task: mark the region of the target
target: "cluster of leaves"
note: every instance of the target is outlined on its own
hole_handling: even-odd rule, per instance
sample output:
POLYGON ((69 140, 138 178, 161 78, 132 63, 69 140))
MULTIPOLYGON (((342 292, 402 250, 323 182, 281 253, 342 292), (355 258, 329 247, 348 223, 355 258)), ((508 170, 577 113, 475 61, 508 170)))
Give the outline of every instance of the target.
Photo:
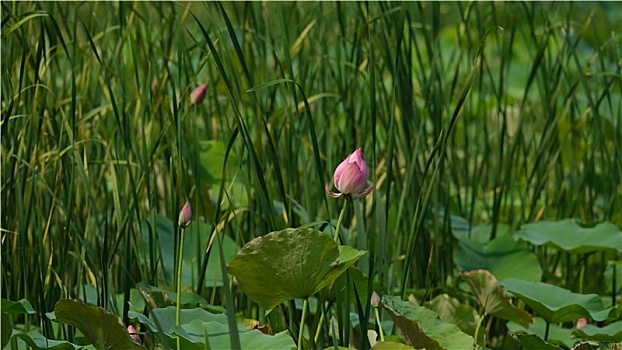
POLYGON ((622 342, 620 328, 622 192, 622 106, 619 28, 622 23, 615 3, 472 2, 468 3, 412 2, 220 3, 130 2, 2 2, 1 206, 2 348, 137 347, 124 326, 136 325, 146 348, 172 348, 179 337, 184 348, 321 348, 325 347, 458 349, 469 348, 517 349, 594 348, 593 342, 622 342), (323 189, 337 163, 358 146, 365 150, 375 194, 349 205, 343 216, 340 245, 331 239, 340 202, 327 198, 323 189), (182 323, 173 324, 176 255, 182 243, 182 323), (187 199, 192 205, 195 219, 180 243, 176 217, 187 199), (191 102, 191 90, 207 83, 203 103, 191 102), (372 307, 373 291, 383 296, 372 307), (270 327, 274 336, 259 332, 270 327))

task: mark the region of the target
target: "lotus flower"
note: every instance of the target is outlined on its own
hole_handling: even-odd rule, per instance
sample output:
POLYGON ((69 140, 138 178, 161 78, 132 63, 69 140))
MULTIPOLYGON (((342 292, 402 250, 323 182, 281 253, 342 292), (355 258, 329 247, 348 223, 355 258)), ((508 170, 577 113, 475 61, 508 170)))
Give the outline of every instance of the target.
POLYGON ((367 183, 368 177, 368 172, 367 165, 363 157, 361 148, 358 148, 352 153, 335 169, 334 176, 334 185, 339 192, 335 193, 331 191, 327 185, 325 185, 325 189, 328 195, 334 198, 340 197, 341 195, 363 197, 371 193, 376 188, 374 186, 364 189, 367 183))
POLYGON ((141 338, 140 337, 137 333, 136 329, 131 325, 130 324, 127 328, 127 330, 129 333, 131 338, 135 340, 138 344, 142 344, 141 338))
POLYGON ((182 209, 179 214, 178 222, 179 226, 185 228, 189 226, 192 220, 192 212, 191 207, 189 202, 186 202, 186 203, 182 209))
POLYGON ((206 95, 207 84, 201 84, 191 92, 190 97, 191 104, 194 105, 198 104, 202 102, 206 95))
POLYGON ((374 291, 373 293, 370 302, 372 307, 377 308, 380 306, 381 299, 379 295, 374 291))

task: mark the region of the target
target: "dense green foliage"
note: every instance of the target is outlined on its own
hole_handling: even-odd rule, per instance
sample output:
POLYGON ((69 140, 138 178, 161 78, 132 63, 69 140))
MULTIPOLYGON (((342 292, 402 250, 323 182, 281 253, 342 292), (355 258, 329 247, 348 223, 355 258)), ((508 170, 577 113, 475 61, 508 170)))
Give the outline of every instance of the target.
MULTIPOLYGON (((568 348, 581 339, 622 342, 619 326, 622 277, 622 56, 620 3, 441 2, 226 2, 1 2, 1 203, 2 345, 13 347, 59 340, 58 348, 105 340, 49 313, 77 298, 138 327, 147 348, 174 346, 178 335, 188 347, 247 345, 260 338, 241 324, 268 325, 277 337, 257 340, 264 346, 370 347, 365 337, 368 327, 385 334, 388 342, 406 342, 423 330, 428 347, 467 339, 496 350, 549 341, 568 348), (346 273, 331 271, 336 283, 303 300, 288 300, 296 292, 285 293, 269 315, 241 289, 225 267, 248 241, 275 231, 304 227, 333 236, 343 201, 328 197, 323 186, 332 184, 334 168, 357 147, 362 147, 376 191, 347 205, 340 227, 341 245, 367 252, 346 273), (491 295, 505 308, 513 307, 496 280, 515 278, 594 297, 603 316, 595 321, 570 299, 559 301, 577 314, 541 321, 544 299, 520 303, 518 312, 538 316, 526 331, 523 319, 502 318, 480 297, 491 295), (208 318, 164 329, 157 322, 174 308, 179 231, 177 214, 188 200, 195 217, 185 233, 182 276, 182 312, 208 312, 208 318), (379 327, 369 300, 374 290, 383 297, 379 327), (190 93, 203 82, 208 84, 204 101, 191 105, 190 93), (591 323, 581 332, 572 331, 581 314, 591 323), (477 284, 462 272, 482 270, 477 284), (215 329, 230 334, 207 343, 215 329), (432 335, 416 322, 444 332, 432 335), (516 332, 539 334, 536 339, 516 332)), ((305 230, 294 230, 283 243, 304 251, 304 246, 293 242, 305 230)), ((327 241, 325 252, 342 257, 327 241)))

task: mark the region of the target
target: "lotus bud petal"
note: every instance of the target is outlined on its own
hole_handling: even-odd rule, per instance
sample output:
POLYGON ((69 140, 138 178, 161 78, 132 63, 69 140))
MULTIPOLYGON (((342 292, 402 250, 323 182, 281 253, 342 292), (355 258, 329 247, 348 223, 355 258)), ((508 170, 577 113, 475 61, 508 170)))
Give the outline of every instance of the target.
POLYGON ((576 328, 579 329, 587 325, 587 319, 585 318, 581 318, 577 321, 576 328))
POLYGON ((127 330, 129 333, 131 338, 139 344, 143 344, 142 343, 140 336, 137 333, 136 329, 131 325, 130 324, 127 328, 127 330))
POLYGON ((204 99, 206 95, 207 84, 201 84, 191 92, 190 97, 191 104, 194 105, 201 103, 204 99))
POLYGON ((179 214, 178 225, 184 228, 188 227, 191 223, 193 214, 192 213, 191 207, 189 202, 186 202, 179 214))
POLYGON ((378 308, 380 304, 381 300, 379 295, 374 291, 372 295, 370 303, 371 303, 371 306, 375 307, 373 308, 378 308))
POLYGON ((360 197, 366 196, 374 190, 375 186, 364 189, 368 180, 368 171, 366 162, 365 162, 361 148, 358 148, 345 159, 335 170, 333 178, 334 178, 334 185, 340 193, 335 193, 330 190, 326 184, 325 188, 326 192, 333 198, 338 198, 341 194, 348 195, 352 195, 360 197))

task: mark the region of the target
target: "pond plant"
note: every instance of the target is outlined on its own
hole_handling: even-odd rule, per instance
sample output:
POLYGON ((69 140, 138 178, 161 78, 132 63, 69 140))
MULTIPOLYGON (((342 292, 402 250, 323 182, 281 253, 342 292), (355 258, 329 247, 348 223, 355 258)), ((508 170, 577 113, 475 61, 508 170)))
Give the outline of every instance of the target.
POLYGON ((530 349, 618 349, 622 348, 622 79, 620 3, 612 2, 31 2, 3 1, 0 6, 1 30, 0 213, 1 248, 0 348, 5 349, 530 349))

